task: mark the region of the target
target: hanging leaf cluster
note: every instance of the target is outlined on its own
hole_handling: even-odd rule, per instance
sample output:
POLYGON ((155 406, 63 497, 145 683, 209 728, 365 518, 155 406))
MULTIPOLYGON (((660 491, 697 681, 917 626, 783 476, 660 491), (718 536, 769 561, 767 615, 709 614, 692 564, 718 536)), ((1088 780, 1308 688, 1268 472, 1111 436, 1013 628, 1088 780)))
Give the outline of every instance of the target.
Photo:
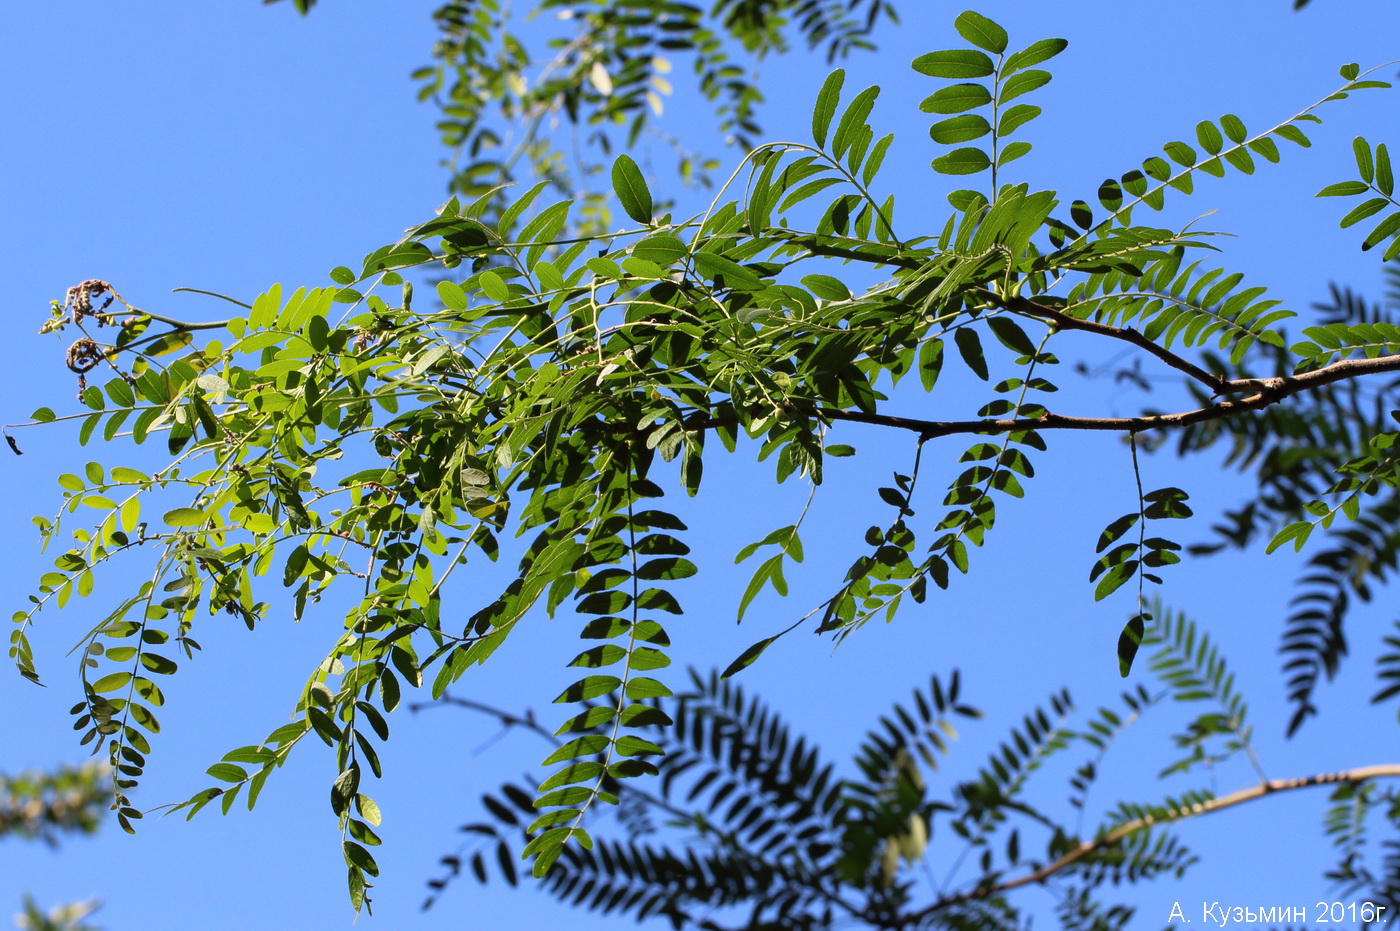
MULTIPOLYGON (((131 800, 159 732, 164 681, 198 656, 197 629, 229 616, 254 631, 274 616, 322 616, 333 595, 349 608, 292 705, 292 720, 209 767, 214 784, 175 807, 191 815, 211 804, 255 803, 268 778, 302 745, 326 744, 334 761, 331 797, 355 907, 368 906, 381 813, 363 779, 382 772, 389 717, 410 687, 441 696, 535 616, 571 609, 586 646, 571 663, 585 671, 562 693, 556 768, 532 794, 529 845, 537 874, 591 857, 587 815, 635 777, 667 778, 656 699, 668 697, 669 618, 680 613, 684 580, 697 573, 668 487, 703 495, 706 455, 746 453, 773 464, 774 478, 820 492, 827 457, 850 457, 859 430, 882 429, 907 439, 907 457, 869 495, 874 521, 846 547, 852 561, 790 625, 768 627, 726 672, 752 665, 783 633, 805 627, 844 639, 876 615, 890 620, 967 573, 1002 509, 1027 495, 1035 456, 1066 430, 1114 431, 1133 438, 1120 466, 1137 473, 1137 436, 1246 418, 1343 381, 1400 369, 1388 343, 1311 340, 1291 350, 1276 324, 1287 314, 1237 274, 1184 261, 1206 233, 1133 225, 1133 209, 1191 193, 1194 173, 1252 172, 1254 153, 1273 162, 1273 135, 1301 143, 1317 104, 1252 137, 1234 116, 1197 127, 1204 160, 1182 142, 1165 147, 1180 171, 1155 158, 1091 194, 1107 213, 1096 220, 1085 197, 1069 199, 1010 179, 1030 144, 1010 139, 1041 113, 1020 99, 1051 79, 1043 66, 1067 46, 1056 38, 1014 48, 1001 25, 967 11, 953 25, 970 47, 921 55, 914 68, 947 84, 924 101, 938 145, 964 145, 934 160, 935 174, 985 175, 983 189, 949 191, 946 217, 905 219, 879 173, 895 137, 876 128, 878 86, 845 97, 845 72, 835 71, 816 93, 811 140, 756 146, 703 213, 677 217, 630 156, 614 158, 609 180, 630 227, 581 235, 576 197, 551 201, 549 176, 525 190, 454 197, 432 216, 316 287, 269 288, 227 321, 190 323, 129 306, 107 282, 86 281, 54 305, 43 331, 77 334, 65 361, 79 380, 80 412, 34 411, 32 423, 78 421, 78 440, 156 446, 156 466, 90 465, 60 477, 60 512, 35 523, 58 554, 11 627, 10 656, 24 676, 38 681, 31 638, 43 608, 90 597, 137 565, 143 583, 117 593, 80 643, 82 700, 73 710, 82 741, 110 759, 118 818, 126 828, 142 814, 131 800), (1194 410, 1112 418, 1055 407, 1058 336, 1071 330, 1127 347, 1207 393, 1194 410), (1232 367, 1285 354, 1298 366, 1289 378, 1253 378, 1232 367), (941 373, 950 358, 976 379, 974 400, 946 388, 941 373), (952 465, 955 476, 927 502, 932 460, 952 465), (414 298, 413 281, 430 275, 435 292, 414 298)), ((983 839, 1043 756, 1061 749, 1067 697, 1031 714, 959 801, 954 831, 983 839)), ((1180 543, 1141 535, 1147 521, 1187 516, 1185 490, 1140 491, 1099 543, 1096 598, 1175 559, 1180 543)), ((1360 498, 1395 486, 1389 431, 1335 468, 1319 522, 1361 517, 1360 498)), ((739 562, 763 554, 737 605, 741 617, 760 597, 791 594, 786 572, 803 558, 803 513, 739 552, 739 562)), ((880 795, 844 876, 920 847, 913 821, 885 825, 880 795)), ((605 66, 587 91, 574 68, 570 94, 614 99, 622 80, 605 66)), ((1349 65, 1326 104, 1380 85, 1349 65)), ((882 786, 910 816, 924 803, 904 774, 882 786)), ((618 29, 622 9, 599 3, 579 12, 591 29, 618 29)), ((459 9, 472 44, 493 14, 494 3, 459 9)), ((1145 850, 1140 875, 1181 864, 1177 851, 1145 850)), ((1151 620, 1139 584, 1132 647, 1151 620)), ((756 808, 738 815, 741 833, 768 822, 756 808)), ((739 29, 756 6, 720 5, 739 29)), ((655 21, 700 14, 659 3, 655 21)), ((1369 182, 1384 188, 1379 147, 1369 182)), ((1133 652, 1119 645, 1125 675, 1133 652)))

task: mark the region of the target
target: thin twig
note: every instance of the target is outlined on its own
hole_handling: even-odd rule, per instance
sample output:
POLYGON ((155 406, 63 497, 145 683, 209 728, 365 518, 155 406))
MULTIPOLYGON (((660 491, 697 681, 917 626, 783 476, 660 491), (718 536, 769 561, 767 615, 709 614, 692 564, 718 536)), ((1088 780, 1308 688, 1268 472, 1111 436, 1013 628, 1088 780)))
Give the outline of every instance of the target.
MULTIPOLYGON (((479 712, 494 718, 505 728, 520 727, 539 735, 556 747, 562 744, 559 738, 536 720, 532 710, 527 710, 522 716, 485 703, 444 694, 437 702, 416 703, 409 705, 410 711, 415 712, 447 704, 455 705, 479 712)), ((688 822, 693 820, 693 815, 672 805, 663 799, 629 784, 618 783, 619 793, 625 791, 681 820, 688 822)))
POLYGON ((1061 330, 1078 330, 1128 342, 1157 357, 1171 367, 1176 369, 1207 386, 1215 396, 1229 392, 1231 383, 1222 377, 1210 374, 1184 358, 1162 347, 1132 328, 1122 328, 1074 317, 1046 306, 1021 297, 1015 297, 1003 302, 991 292, 978 289, 979 296, 989 297, 1009 311, 1024 314, 1048 321, 1061 330))

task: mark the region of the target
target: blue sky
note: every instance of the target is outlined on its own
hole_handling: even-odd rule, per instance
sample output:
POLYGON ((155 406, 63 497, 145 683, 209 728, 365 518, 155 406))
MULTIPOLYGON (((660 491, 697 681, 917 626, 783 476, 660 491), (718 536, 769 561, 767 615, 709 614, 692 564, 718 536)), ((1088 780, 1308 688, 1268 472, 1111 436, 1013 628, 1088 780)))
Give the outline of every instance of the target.
MULTIPOLYGON (((275 282, 312 285, 428 216, 445 195, 432 109, 416 103, 408 73, 427 59, 434 2, 327 0, 308 19, 249 0, 128 6, 78 1, 0 9, 0 83, 8 142, 0 152, 0 245, 9 259, 3 421, 22 421, 34 407, 72 404, 61 340, 34 335, 52 300, 83 278, 107 278, 135 305, 185 318, 225 317, 219 301, 170 290, 190 286, 249 299, 275 282)), ((1097 605, 1085 580, 1099 529, 1134 505, 1127 451, 1114 437, 1057 436, 1020 506, 1006 508, 970 576, 888 626, 872 624, 834 652, 829 641, 795 633, 743 677, 834 760, 845 760, 878 715, 933 673, 962 669, 966 695, 988 718, 965 734, 943 777, 968 777, 1028 707, 1067 685, 1086 714, 1121 690, 1112 648, 1132 601, 1127 589, 1097 605)), ((1043 91, 1022 179, 1078 198, 1227 111, 1262 129, 1332 91, 1341 63, 1379 64, 1399 56, 1400 12, 1391 3, 1320 0, 1294 15, 1284 0, 1239 4, 1001 3, 978 5, 1023 44, 1050 35, 1071 40, 1043 91)), ((133 838, 108 825, 97 838, 68 840, 58 852, 10 841, 0 847, 0 912, 30 889, 43 904, 102 895, 107 928, 347 928, 352 924, 327 788, 334 764, 313 751, 271 782, 256 812, 147 821, 133 838)), ((618 925, 558 907, 537 893, 459 883, 425 916, 416 910, 438 856, 456 848, 455 825, 480 818, 479 793, 535 767, 546 750, 537 739, 448 708, 393 716, 385 779, 372 790, 386 814, 372 928, 530 927, 564 919, 580 930, 618 925)), ((795 517, 806 491, 739 457, 709 463, 702 500, 685 504, 704 579, 681 593, 688 615, 673 631, 678 665, 717 666, 821 601, 857 551, 864 526, 883 520, 872 489, 909 461, 909 445, 847 427, 857 458, 832 464, 806 536, 809 559, 788 600, 761 599, 739 627, 732 620, 745 575, 729 565, 736 550, 795 517)), ((1366 707, 1377 638, 1393 617, 1387 593, 1351 618, 1352 661, 1322 696, 1323 715, 1290 741, 1276 646, 1299 557, 1251 553, 1174 566, 1163 595, 1210 630, 1238 671, 1270 777, 1395 761, 1395 710, 1366 707)), ((1390 90, 1329 107, 1308 151, 1285 147, 1285 161, 1246 179, 1234 173, 1169 206, 1165 226, 1214 210, 1202 226, 1236 234, 1219 260, 1304 314, 1334 280, 1380 296, 1377 257, 1359 252, 1359 231, 1336 228, 1343 206, 1311 197, 1321 186, 1353 177, 1349 140, 1360 131, 1381 142, 1400 114, 1400 96, 1390 90)), ((209 782, 202 771, 229 748, 255 742, 288 718, 299 686, 341 624, 335 611, 299 623, 269 621, 254 634, 212 618, 199 636, 206 650, 178 676, 139 802, 148 807, 184 798, 209 782)), ((1143 928, 1162 927, 1176 901, 1199 921, 1201 902, 1310 905, 1329 893, 1320 876, 1330 857, 1319 827, 1325 793, 1314 791, 1211 816, 1181 830, 1203 862, 1183 880, 1122 890, 1143 928)), ((873 124, 898 133, 880 183, 896 193, 899 219, 941 225, 948 181, 927 170, 934 152, 916 104, 938 85, 907 68, 917 54, 958 44, 950 22, 961 7, 903 3, 904 26, 876 33, 881 52, 849 60, 847 86, 883 85, 873 124)), ((44 614, 36 638, 48 689, 0 676, 0 771, 81 759, 66 711, 79 695, 68 649, 94 618, 95 604, 44 614)), ((16 607, 44 568, 29 518, 58 508, 57 474, 89 461, 137 461, 127 449, 78 448, 74 433, 54 428, 19 433, 25 456, 8 460, 9 494, 0 496, 5 598, 16 607)), ((455 691, 511 709, 545 708, 576 648, 570 620, 539 618, 455 691)), ((1186 784, 1156 784, 1179 713, 1169 709, 1114 751, 1096 800, 1149 799, 1186 784)), ((767 137, 804 139, 823 62, 798 55, 763 63, 767 137)), ((1213 463, 1145 459, 1145 483, 1187 487, 1199 516, 1179 536, 1199 540, 1219 508, 1238 503, 1248 489, 1213 463)), ((1144 399, 1106 380, 1082 381, 1064 369, 1062 403, 1084 413, 1129 413, 1144 399)), ((704 146, 703 117, 679 72, 664 128, 704 146)), ((1251 774, 1234 764, 1215 774, 1221 792, 1246 785, 1251 774)), ((1045 798, 1063 797, 1065 771, 1043 776, 1045 798)), ((1085 359, 1102 364, 1114 353, 1084 342, 1085 359)), ((935 456, 934 488, 956 474, 935 456)), ((479 608, 470 585, 460 593, 462 614, 479 608)), ((1049 896, 1032 888, 1025 900, 1048 911, 1049 896)))

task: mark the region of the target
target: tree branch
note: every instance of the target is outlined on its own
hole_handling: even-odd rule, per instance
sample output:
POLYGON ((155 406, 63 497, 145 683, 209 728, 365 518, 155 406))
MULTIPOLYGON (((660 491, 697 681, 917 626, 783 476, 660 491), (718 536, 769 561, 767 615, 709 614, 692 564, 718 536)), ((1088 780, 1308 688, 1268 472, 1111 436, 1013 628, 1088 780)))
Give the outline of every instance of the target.
MULTIPOLYGON (((1400 371, 1400 353, 1368 359, 1340 360, 1322 368, 1294 376, 1219 381, 1222 393, 1255 389, 1255 394, 1244 398, 1223 401, 1197 410, 1119 418, 1082 417, 1048 413, 1036 418, 971 420, 967 421, 931 421, 880 414, 819 407, 815 413, 827 419, 872 424, 910 430, 925 440, 953 434, 1001 434, 1020 430, 1061 429, 1131 432, 1182 427, 1262 409, 1296 394, 1338 381, 1383 372, 1400 371)), ((714 426, 719 422, 705 421, 704 426, 714 426)))
MULTIPOLYGON (((522 716, 482 702, 461 698, 445 693, 438 701, 409 704, 409 710, 415 712, 448 704, 455 705, 479 712, 494 718, 505 728, 521 727, 542 737, 556 748, 563 743, 556 735, 537 721, 532 710, 527 709, 522 716)), ((683 821, 693 821, 693 815, 671 804, 664 799, 628 784, 619 784, 618 792, 626 791, 652 805, 683 821)))
POLYGON ((1267 780, 1228 795, 1171 811, 1162 818, 1144 817, 1127 822, 1096 839, 1082 842, 1056 860, 1019 877, 988 885, 981 885, 965 892, 943 897, 928 906, 901 917, 895 927, 915 926, 926 917, 947 907, 993 896, 1025 885, 1041 883, 1094 853, 1112 847, 1130 835, 1158 824, 1168 824, 1232 807, 1275 793, 1340 783, 1358 784, 1381 778, 1400 778, 1400 764, 1381 764, 1342 771, 1288 779, 1267 780))
MULTIPOLYGON (((225 328, 231 322, 229 319, 197 322, 185 321, 143 310, 136 310, 137 314, 148 317, 155 321, 169 325, 176 331, 194 331, 225 328)), ((213 293, 211 292, 198 292, 202 293, 213 293)))
MULTIPOLYGON (((1251 392, 1267 397, 1268 401, 1246 409, 1258 409, 1296 393, 1347 378, 1383 372, 1400 370, 1400 355, 1390 355, 1373 358, 1341 360, 1323 368, 1299 375, 1268 378, 1229 379, 1205 371, 1181 356, 1162 347, 1132 328, 1121 328, 1077 318, 1021 297, 1004 300, 991 291, 978 289, 979 295, 1010 311, 1049 321, 1061 329, 1079 330, 1127 342, 1142 349, 1211 389, 1213 396, 1251 392)), ((1201 420, 1238 413, 1240 409, 1222 405, 1228 411, 1201 420)), ((1069 425, 1081 429, 1124 429, 1119 427, 1069 425)), ((1153 424, 1165 426, 1178 426, 1200 421, 1190 420, 1182 423, 1153 424)))
POLYGON ((505 728, 522 727, 539 735, 556 747, 562 742, 545 727, 539 724, 535 718, 532 710, 527 709, 523 716, 484 703, 458 697, 444 693, 442 697, 434 702, 413 703, 409 705, 409 710, 414 713, 446 704, 458 705, 493 717, 505 728))
POLYGON ((1062 330, 1078 330, 1128 342, 1155 356, 1167 364, 1209 387, 1214 395, 1229 393, 1231 382, 1220 376, 1210 374, 1184 358, 1157 344, 1132 328, 1121 328, 1074 317, 1021 297, 1015 297, 1004 302, 992 292, 978 289, 979 294, 992 300, 1011 312, 1024 314, 1049 321, 1062 330))

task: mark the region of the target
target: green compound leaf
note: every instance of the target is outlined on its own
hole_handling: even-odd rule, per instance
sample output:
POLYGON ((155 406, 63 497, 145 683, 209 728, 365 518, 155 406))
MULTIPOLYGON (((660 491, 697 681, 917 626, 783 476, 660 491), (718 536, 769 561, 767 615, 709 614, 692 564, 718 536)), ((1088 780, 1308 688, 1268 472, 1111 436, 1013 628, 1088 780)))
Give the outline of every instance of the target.
POLYGON ((741 290, 759 290, 763 287, 761 279, 751 270, 729 259, 707 252, 699 252, 695 257, 696 268, 704 278, 721 282, 725 288, 741 290))
POLYGON ((604 769, 603 765, 596 761, 584 761, 571 764, 558 771, 541 783, 538 789, 543 793, 559 787, 577 783, 585 782, 595 779, 604 769))
POLYGON ((1400 212, 1395 212, 1384 218, 1367 236, 1362 245, 1362 250, 1366 251, 1400 232, 1400 212))
POLYGON ((1220 125, 1226 136, 1230 141, 1238 145, 1244 143, 1248 134, 1245 126, 1239 118, 1232 114, 1226 114, 1220 118, 1220 125))
POLYGON ((1102 600, 1115 591, 1134 576, 1138 568, 1139 564, 1137 560, 1129 560, 1111 567, 1102 577, 1095 588, 1094 598, 1096 602, 1102 600))
POLYGON ((997 157, 996 163, 998 168, 1002 167, 1010 162, 1023 156, 1029 152, 1032 147, 1030 143, 1022 141, 1009 143, 997 157))
POLYGON ((119 672, 107 675, 92 684, 92 690, 97 693, 111 692, 124 687, 132 680, 132 674, 128 672, 119 672))
POLYGON ((627 697, 635 701, 657 698, 668 697, 674 694, 667 686, 655 679, 647 677, 634 677, 628 681, 625 690, 627 697))

